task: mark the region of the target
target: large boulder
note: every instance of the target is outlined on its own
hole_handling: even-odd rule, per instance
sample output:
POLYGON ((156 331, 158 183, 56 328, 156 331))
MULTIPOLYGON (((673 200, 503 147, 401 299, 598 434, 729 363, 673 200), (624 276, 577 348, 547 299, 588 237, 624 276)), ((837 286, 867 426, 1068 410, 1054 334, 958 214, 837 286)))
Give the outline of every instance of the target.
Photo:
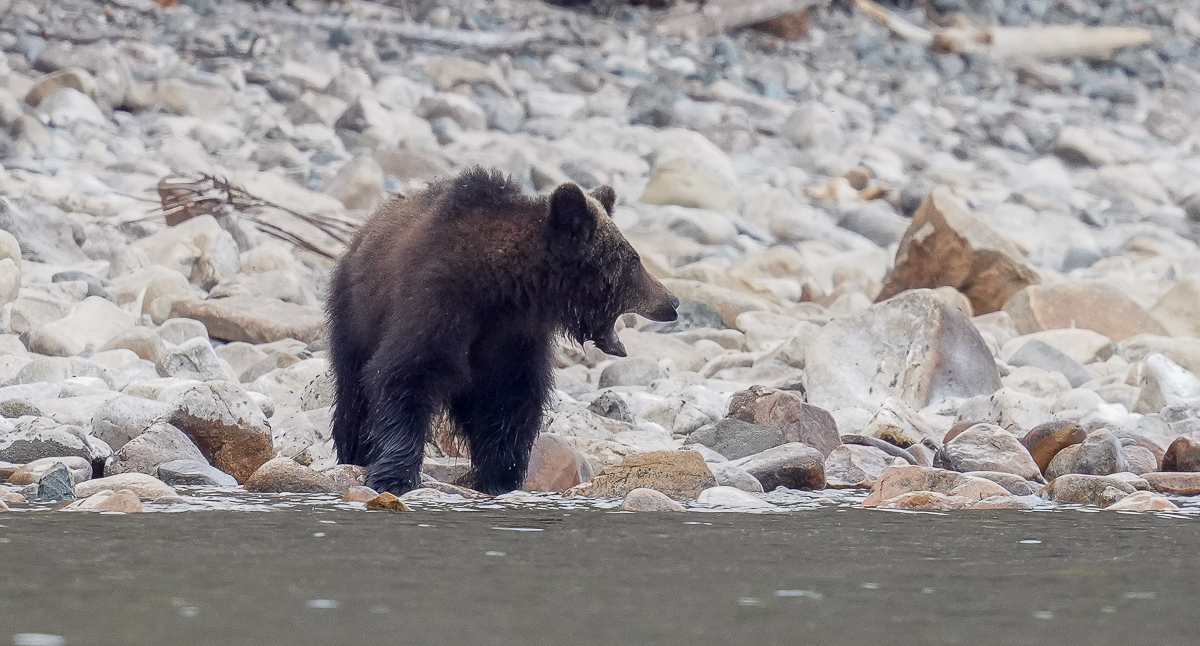
POLYGON ((1110 285, 1098 282, 1082 282, 1048 285, 1033 285, 1022 290, 1004 305, 1004 311, 1008 313, 1020 334, 1028 334, 1044 330, 1068 328, 1081 328, 1091 330, 1118 342, 1138 334, 1167 335, 1166 329, 1143 308, 1126 295, 1110 285))
MULTIPOLYGON (((798 442, 806 444, 818 450, 824 457, 829 455, 840 443, 836 422, 829 412, 819 407, 807 403, 795 392, 772 389, 756 385, 747 390, 734 393, 729 402, 728 417, 757 425, 778 427, 782 432, 782 443, 798 442)), ((711 447, 731 458, 740 457, 726 453, 716 446, 711 447)))
POLYGON ((231 382, 214 381, 196 384, 184 384, 166 389, 160 393, 159 399, 172 404, 173 408, 165 420, 182 431, 197 445, 209 463, 243 483, 256 469, 274 456, 271 429, 261 409, 240 386, 231 382))
POLYGON ((1069 446, 1082 443, 1087 437, 1086 433, 1077 423, 1066 421, 1052 421, 1035 426, 1023 437, 1022 442, 1040 469, 1044 473, 1054 457, 1062 450, 1069 446))
POLYGON ((760 482, 764 491, 772 491, 780 486, 792 489, 821 489, 825 487, 824 456, 821 452, 806 444, 793 442, 778 446, 740 460, 733 461, 734 465, 743 469, 760 482))
POLYGON ((719 211, 738 211, 741 205, 741 191, 733 164, 726 154, 701 134, 684 130, 673 130, 668 132, 656 152, 650 179, 641 197, 641 203, 661 205, 675 205, 719 211))
POLYGON ((230 296, 232 297, 205 300, 179 299, 171 302, 170 316, 196 319, 204 323, 211 337, 225 341, 242 341, 255 344, 268 343, 290 338, 311 344, 319 339, 325 320, 323 312, 318 308, 299 305, 272 298, 248 296, 230 296))
POLYGON ((917 410, 945 398, 964 398, 994 393, 1001 385, 999 373, 991 353, 976 328, 962 312, 948 305, 931 290, 921 289, 906 292, 857 314, 838 318, 827 324, 807 350, 805 380, 809 403, 830 410, 857 407, 874 411, 888 396, 895 396, 917 410))
POLYGON ((169 496, 174 497, 178 495, 174 489, 153 477, 142 473, 124 473, 116 475, 95 479, 80 484, 75 487, 75 495, 79 498, 86 498, 104 490, 116 491, 124 489, 128 489, 144 500, 152 500, 169 496))
POLYGON ((1105 508, 1121 500, 1135 492, 1135 488, 1130 484, 1114 477, 1078 474, 1066 474, 1051 481, 1039 494, 1045 499, 1060 503, 1094 505, 1105 508))
POLYGON ((31 351, 45 355, 66 357, 78 355, 90 348, 96 351, 118 335, 133 328, 136 322, 135 317, 104 298, 93 296, 87 298, 74 307, 71 313, 60 319, 39 326, 30 332, 28 344, 31 351))
POLYGON ((521 488, 527 491, 542 491, 561 492, 588 480, 594 475, 586 457, 571 447, 566 441, 554 434, 544 433, 537 438, 533 447, 525 480, 521 488))
POLYGON ((244 486, 247 491, 270 493, 340 493, 339 488, 331 478, 300 464, 289 458, 280 457, 272 459, 264 463, 245 481, 244 486))
POLYGON ((974 425, 955 437, 944 445, 944 454, 951 468, 960 472, 983 471, 995 471, 1015 474, 1029 480, 1041 480, 1041 471, 1031 455, 1016 436, 995 425, 983 423, 974 425))
POLYGON ((627 455, 621 464, 605 468, 590 481, 571 488, 565 493, 572 495, 605 498, 623 498, 634 489, 643 487, 652 489, 678 500, 693 500, 702 490, 718 485, 700 452, 687 450, 655 450, 627 455))
POLYGON ((884 502, 912 492, 927 491, 976 501, 995 496, 1008 496, 1009 492, 1004 487, 989 480, 947 470, 920 466, 890 466, 880 477, 872 487, 870 494, 861 505, 865 507, 875 507, 884 502))
POLYGON ((946 187, 938 187, 926 198, 915 213, 897 251, 896 263, 885 278, 877 300, 883 301, 906 290, 917 288, 954 287, 968 297, 975 314, 984 314, 1000 310, 1010 298, 1025 287, 1040 282, 1038 274, 1025 260, 1016 246, 974 216, 965 204, 946 187))
POLYGON ((876 447, 851 444, 844 444, 834 449, 826 459, 824 468, 827 488, 862 488, 872 486, 895 459, 887 453, 876 447))
POLYGON ((755 424, 737 419, 726 418, 704 426, 690 434, 685 442, 685 446, 696 444, 701 444, 710 448, 730 459, 737 459, 749 456, 784 443, 784 433, 781 427, 755 424))
POLYGON ((161 464, 175 460, 189 460, 203 462, 204 456, 191 440, 181 431, 170 424, 156 423, 139 435, 125 444, 111 456, 105 465, 105 475, 134 472, 157 475, 161 464))
POLYGON ((1173 440, 1164 454, 1162 461, 1162 472, 1200 472, 1200 441, 1193 437, 1181 436, 1173 440))

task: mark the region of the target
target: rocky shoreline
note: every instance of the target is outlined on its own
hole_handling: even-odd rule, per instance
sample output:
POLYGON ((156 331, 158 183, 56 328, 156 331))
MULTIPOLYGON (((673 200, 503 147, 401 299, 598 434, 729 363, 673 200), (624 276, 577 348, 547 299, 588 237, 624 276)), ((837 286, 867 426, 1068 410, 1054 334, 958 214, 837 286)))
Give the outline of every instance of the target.
MULTIPOLYGON (((1200 489, 1200 17, 1189 2, 1026 3, 1001 10, 948 0, 931 3, 934 12, 966 11, 976 25, 1085 24, 1147 27, 1154 41, 1102 61, 1000 62, 981 55, 940 54, 903 40, 841 1, 813 9, 807 33, 791 41, 754 30, 703 39, 659 35, 650 10, 619 8, 602 17, 527 0, 346 4, 128 0, 0 1, 0 470, 0 509, 121 511, 196 508, 227 494, 318 494, 373 509, 476 502, 479 495, 459 485, 470 464, 445 428, 431 434, 421 489, 396 500, 376 500, 357 468, 336 465, 329 429, 331 398, 321 308, 340 235, 383 200, 473 164, 500 168, 532 193, 569 181, 617 189, 616 221, 654 274, 682 299, 680 320, 663 325, 628 315, 618 324, 627 359, 563 343, 555 359, 556 389, 526 487, 534 501, 594 500, 632 510, 785 509, 787 497, 896 509, 1029 509, 1068 504, 1153 512, 1191 506, 1200 489), (202 183, 207 192, 170 210, 170 180, 202 183)), ((897 9, 914 23, 928 19, 920 8, 897 9)))

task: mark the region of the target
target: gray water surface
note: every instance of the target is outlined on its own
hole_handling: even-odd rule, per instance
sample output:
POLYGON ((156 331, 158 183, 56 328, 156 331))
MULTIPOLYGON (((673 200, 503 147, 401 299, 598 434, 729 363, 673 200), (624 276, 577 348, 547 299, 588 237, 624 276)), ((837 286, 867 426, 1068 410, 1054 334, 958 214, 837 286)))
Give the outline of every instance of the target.
POLYGON ((463 511, 370 512, 297 504, 267 512, 221 511, 134 514, 12 513, 0 517, 0 643, 57 643, 85 645, 652 644, 1196 644, 1199 640, 1200 519, 1184 516, 1081 511, 901 513, 834 507, 768 514, 722 513, 636 514, 599 509, 498 508, 463 511))

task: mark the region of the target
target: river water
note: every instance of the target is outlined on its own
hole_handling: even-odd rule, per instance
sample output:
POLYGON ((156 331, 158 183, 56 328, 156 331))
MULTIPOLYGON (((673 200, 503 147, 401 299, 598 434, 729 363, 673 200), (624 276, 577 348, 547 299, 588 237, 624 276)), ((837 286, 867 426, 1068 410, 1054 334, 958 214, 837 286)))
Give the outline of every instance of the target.
POLYGON ((408 513, 369 512, 322 497, 207 497, 201 511, 123 515, 31 511, 0 515, 0 643, 21 646, 133 645, 604 644, 973 644, 1197 644, 1200 634, 1196 602, 1200 579, 1200 506, 1177 513, 1141 514, 1062 508, 1031 511, 890 512, 857 508, 855 494, 825 492, 792 497, 786 511, 762 513, 624 513, 600 504, 531 497, 470 504, 425 504, 408 513))

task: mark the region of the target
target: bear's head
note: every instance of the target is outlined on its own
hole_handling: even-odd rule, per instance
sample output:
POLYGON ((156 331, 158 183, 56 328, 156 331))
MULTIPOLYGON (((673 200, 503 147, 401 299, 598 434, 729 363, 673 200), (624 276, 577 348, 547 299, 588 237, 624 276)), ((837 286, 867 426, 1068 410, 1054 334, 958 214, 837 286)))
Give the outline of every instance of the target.
POLYGON ((630 311, 655 321, 674 321, 677 317, 678 298, 646 270, 636 252, 611 219, 616 195, 611 187, 603 186, 586 193, 577 184, 565 183, 558 187, 549 198, 548 213, 550 252, 564 279, 564 328, 580 343, 590 340, 603 352, 617 356, 626 356, 625 348, 618 337, 614 325, 619 316, 630 311))

